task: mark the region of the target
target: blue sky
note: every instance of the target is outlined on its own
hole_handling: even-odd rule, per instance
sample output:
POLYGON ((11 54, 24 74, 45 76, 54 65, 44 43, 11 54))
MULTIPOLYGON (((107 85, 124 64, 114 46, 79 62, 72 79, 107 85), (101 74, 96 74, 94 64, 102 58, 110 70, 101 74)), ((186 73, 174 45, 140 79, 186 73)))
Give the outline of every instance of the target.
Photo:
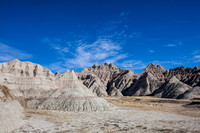
POLYGON ((159 64, 168 69, 180 66, 191 67, 200 66, 200 0, 23 0, 0 0, 0 62, 6 62, 17 58, 22 61, 30 61, 41 65, 48 68, 54 72, 58 71, 62 73, 68 69, 72 70, 81 71, 83 68, 92 66, 93 64, 112 63, 119 67, 130 69, 137 73, 141 72, 149 63, 159 64))

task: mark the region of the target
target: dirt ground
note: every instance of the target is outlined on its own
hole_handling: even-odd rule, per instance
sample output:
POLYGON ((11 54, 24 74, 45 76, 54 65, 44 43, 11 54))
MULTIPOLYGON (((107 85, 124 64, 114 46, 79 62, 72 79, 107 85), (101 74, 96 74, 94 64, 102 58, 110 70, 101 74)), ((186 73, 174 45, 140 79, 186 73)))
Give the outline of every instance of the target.
POLYGON ((105 133, 120 132, 151 132, 153 133, 158 132, 162 132, 166 133, 171 132, 181 133, 188 132, 196 132, 200 133, 200 109, 198 105, 199 101, 195 101, 195 104, 190 104, 193 102, 189 100, 184 100, 164 99, 148 97, 127 97, 115 98, 107 97, 106 100, 112 103, 119 108, 113 111, 95 112, 65 112, 41 110, 32 110, 26 109, 25 114, 25 124, 20 128, 13 131, 13 133, 17 133, 19 132, 23 133, 28 132, 36 133, 40 132, 45 133, 51 132, 54 133, 77 132, 89 133, 96 132, 105 133))

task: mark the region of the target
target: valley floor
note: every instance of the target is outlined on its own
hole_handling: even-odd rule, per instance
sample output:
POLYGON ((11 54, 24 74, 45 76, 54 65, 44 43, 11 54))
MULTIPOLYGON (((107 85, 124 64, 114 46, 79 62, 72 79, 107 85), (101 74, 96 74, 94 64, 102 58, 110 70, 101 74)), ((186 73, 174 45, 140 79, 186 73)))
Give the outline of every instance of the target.
POLYGON ((119 108, 113 111, 97 112, 66 112, 50 111, 46 111, 32 110, 26 109, 25 113, 26 115, 25 120, 25 124, 21 127, 12 132, 16 133, 20 132, 24 133, 25 132, 41 132, 45 133, 50 132, 54 133, 77 132, 115 132, 153 132, 151 133, 160 132, 178 132, 182 133, 187 132, 200 132, 200 108, 192 106, 183 106, 192 102, 188 100, 182 100, 162 99, 147 97, 123 97, 121 98, 105 98, 110 102, 118 106, 119 108))

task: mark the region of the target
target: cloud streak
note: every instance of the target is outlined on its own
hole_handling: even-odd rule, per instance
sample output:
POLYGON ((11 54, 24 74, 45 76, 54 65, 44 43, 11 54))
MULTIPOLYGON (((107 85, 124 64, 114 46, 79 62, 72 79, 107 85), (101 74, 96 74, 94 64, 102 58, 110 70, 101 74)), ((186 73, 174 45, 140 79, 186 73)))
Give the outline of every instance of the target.
POLYGON ((69 52, 69 48, 67 47, 63 47, 59 44, 63 42, 62 41, 61 39, 56 39, 52 40, 48 38, 45 38, 41 41, 44 43, 49 45, 52 49, 57 51, 60 55, 64 55, 62 54, 69 52))
POLYGON ((27 53, 23 51, 10 46, 0 42, 0 61, 3 62, 10 61, 16 59, 16 58, 19 59, 23 60, 32 58, 32 55, 27 53))
POLYGON ((147 63, 142 62, 144 61, 138 60, 128 60, 126 61, 125 61, 121 63, 121 67, 124 68, 132 69, 134 72, 134 70, 138 70, 145 69, 147 67, 147 63))
POLYGON ((188 63, 186 62, 178 61, 180 62, 176 61, 172 61, 168 60, 169 61, 152 61, 151 63, 157 64, 160 65, 165 68, 168 69, 174 68, 182 65, 188 63))
POLYGON ((200 59, 200 55, 197 55, 193 57, 196 59, 200 59))
POLYGON ((176 47, 178 45, 172 44, 168 44, 163 46, 170 47, 176 47))
POLYGON ((175 43, 171 43, 163 46, 170 47, 175 47, 183 45, 183 43, 181 42, 177 42, 175 43))
POLYGON ((63 64, 63 62, 55 62, 53 63, 48 66, 47 66, 51 71, 63 73, 66 71, 66 68, 63 64))
POLYGON ((191 59, 193 63, 199 63, 200 61, 200 50, 197 50, 192 53, 193 55, 192 59, 191 59))
POLYGON ((111 40, 107 39, 99 39, 97 40, 91 44, 84 44, 76 48, 73 58, 69 59, 66 59, 66 65, 71 68, 82 68, 91 66, 94 64, 101 64, 105 62, 110 63, 114 63, 118 61, 119 60, 126 58, 126 54, 122 54, 121 51, 122 48, 121 47, 119 44, 115 43, 111 40))

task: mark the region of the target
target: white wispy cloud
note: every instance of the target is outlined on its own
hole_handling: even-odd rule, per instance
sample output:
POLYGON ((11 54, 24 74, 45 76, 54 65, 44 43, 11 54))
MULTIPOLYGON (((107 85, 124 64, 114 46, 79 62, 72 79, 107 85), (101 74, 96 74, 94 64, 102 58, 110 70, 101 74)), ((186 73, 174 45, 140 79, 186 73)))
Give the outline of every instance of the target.
POLYGON ((23 51, 10 46, 0 42, 0 61, 3 62, 10 61, 16 59, 16 58, 19 59, 23 60, 32 58, 32 55, 27 53, 23 51))
POLYGON ((183 62, 171 61, 152 61, 152 63, 159 64, 165 66, 170 65, 168 66, 175 65, 183 65, 183 62))
POLYGON ((107 63, 113 63, 111 64, 116 63, 118 62, 116 61, 119 61, 127 57, 129 57, 125 54, 121 54, 117 55, 106 60, 104 61, 107 63))
POLYGON ((200 55, 195 55, 194 58, 196 59, 200 59, 200 55))
POLYGON ((170 47, 176 47, 178 45, 174 44, 168 44, 163 46, 170 47))
POLYGON ((200 55, 200 50, 195 50, 195 52, 194 50, 192 54, 195 55, 200 55))
POLYGON ((164 46, 169 47, 175 47, 183 45, 182 41, 177 41, 174 43, 172 43, 164 45, 164 46))
POLYGON ((55 50, 61 55, 65 53, 69 52, 69 48, 67 47, 63 47, 59 44, 63 42, 62 41, 61 39, 54 39, 52 40, 48 38, 44 38, 42 41, 43 43, 48 44, 51 48, 55 50))
POLYGON ((109 63, 113 63, 126 57, 126 55, 121 53, 121 47, 119 44, 115 43, 111 40, 105 39, 98 39, 98 40, 94 42, 91 44, 86 44, 86 43, 82 45, 77 47, 76 49, 73 57, 69 59, 68 57, 66 60, 66 66, 70 67, 71 68, 82 68, 91 66, 94 64, 101 64, 105 62, 109 63))
POLYGON ((127 17, 131 12, 132 11, 124 11, 120 13, 121 18, 118 20, 109 21, 102 25, 101 28, 97 28, 96 33, 96 34, 98 37, 107 38, 114 40, 117 40, 124 43, 128 40, 131 39, 131 40, 135 40, 139 39, 142 35, 142 31, 137 31, 134 29, 133 29, 132 25, 128 24, 126 19, 127 17))
POLYGON ((196 50, 192 53, 193 57, 191 59, 192 62, 195 63, 199 63, 200 61, 200 50, 196 50))
POLYGON ((48 67, 51 71, 63 73, 67 70, 66 69, 65 64, 62 63, 64 62, 55 62, 53 63, 46 67, 48 67))
POLYGON ((196 59, 191 63, 199 63, 200 62, 200 58, 196 59))
POLYGON ((83 68, 92 66, 93 64, 97 64, 99 65, 106 62, 109 63, 117 63, 121 60, 127 57, 127 53, 123 53, 123 48, 122 50, 121 44, 118 43, 113 41, 113 40, 100 37, 95 41, 90 43, 89 43, 84 40, 80 40, 78 41, 76 46, 68 46, 64 48, 68 48, 66 52, 61 51, 60 48, 61 45, 58 43, 64 43, 61 41, 56 43, 56 46, 51 44, 55 44, 50 41, 50 39, 45 39, 44 43, 46 43, 53 47, 51 48, 57 51, 56 52, 60 54, 59 58, 58 56, 59 61, 53 63, 48 66, 46 66, 54 72, 58 71, 62 73, 68 69, 83 69, 83 68))
POLYGON ((142 62, 144 61, 138 60, 126 60, 128 61, 124 61, 121 63, 117 65, 121 65, 119 66, 121 67, 133 70, 133 71, 136 70, 141 70, 146 68, 147 67, 147 63, 142 62))

